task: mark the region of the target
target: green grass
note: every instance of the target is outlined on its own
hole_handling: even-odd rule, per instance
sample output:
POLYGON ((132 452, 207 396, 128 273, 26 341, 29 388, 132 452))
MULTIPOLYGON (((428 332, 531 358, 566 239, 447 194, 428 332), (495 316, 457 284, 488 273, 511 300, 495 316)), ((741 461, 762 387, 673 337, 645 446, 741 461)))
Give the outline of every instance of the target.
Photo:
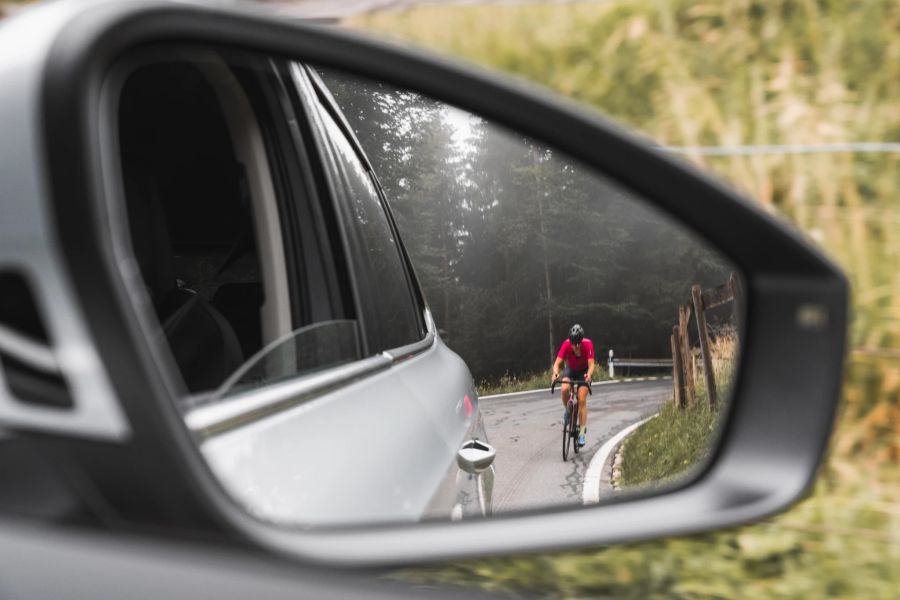
POLYGON ((727 413, 727 408, 739 344, 735 329, 726 329, 710 339, 710 349, 719 405, 714 409, 709 408, 705 377, 695 376, 695 397, 693 403, 681 410, 671 401, 665 404, 655 418, 642 425, 624 441, 621 451, 621 463, 616 483, 622 486, 638 486, 646 488, 659 488, 685 477, 704 465, 716 440, 720 418, 727 413))
POLYGON ((667 403, 655 418, 644 424, 626 439, 621 449, 621 474, 616 483, 621 486, 660 487, 679 479, 706 461, 714 438, 720 412, 710 410, 706 402, 702 401, 680 411, 672 402, 667 403))
POLYGON ((479 396, 534 390, 550 387, 551 375, 549 370, 543 372, 539 373, 517 375, 507 373, 495 380, 483 380, 478 383, 477 389, 479 396))

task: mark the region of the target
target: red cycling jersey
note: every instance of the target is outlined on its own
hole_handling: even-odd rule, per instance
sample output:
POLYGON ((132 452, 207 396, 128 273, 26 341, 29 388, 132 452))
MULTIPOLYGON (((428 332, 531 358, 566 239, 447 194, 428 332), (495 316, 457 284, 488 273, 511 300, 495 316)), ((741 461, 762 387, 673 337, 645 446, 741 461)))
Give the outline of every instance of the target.
POLYGON ((594 350, 592 340, 584 338, 581 344, 580 351, 580 356, 576 356, 571 343, 568 339, 564 341, 558 353, 557 357, 561 359, 565 359, 567 366, 573 371, 585 371, 588 367, 588 360, 594 358, 594 350))

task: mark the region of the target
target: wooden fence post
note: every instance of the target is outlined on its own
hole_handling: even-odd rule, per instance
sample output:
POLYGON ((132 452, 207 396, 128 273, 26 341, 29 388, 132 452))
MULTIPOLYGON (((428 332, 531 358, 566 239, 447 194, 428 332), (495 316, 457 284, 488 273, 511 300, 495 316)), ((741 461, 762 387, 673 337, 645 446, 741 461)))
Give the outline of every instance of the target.
POLYGON ((681 409, 685 408, 685 397, 683 375, 683 370, 681 358, 680 343, 678 331, 678 326, 673 326, 671 338, 670 337, 673 362, 674 403, 677 407, 681 409))
POLYGON ((691 315, 691 306, 679 306, 679 320, 678 329, 679 333, 681 361, 684 375, 684 385, 687 405, 692 406, 695 401, 695 388, 693 362, 690 350, 690 344, 688 332, 688 326, 691 315))
POLYGON ((702 292, 700 285, 694 285, 691 290, 695 316, 697 323, 703 362, 704 375, 706 383, 708 403, 711 410, 715 409, 717 404, 715 384, 715 379, 713 369, 712 360, 703 303, 702 292))

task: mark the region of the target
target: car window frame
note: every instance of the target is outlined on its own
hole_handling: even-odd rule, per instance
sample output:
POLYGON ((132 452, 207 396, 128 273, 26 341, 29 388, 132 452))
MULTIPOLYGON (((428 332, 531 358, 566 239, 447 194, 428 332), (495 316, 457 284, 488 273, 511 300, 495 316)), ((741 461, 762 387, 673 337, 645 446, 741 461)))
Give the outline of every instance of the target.
MULTIPOLYGON (((115 183, 120 197, 124 197, 124 183, 121 179, 118 112, 123 89, 129 78, 141 67, 159 61, 161 55, 165 60, 192 65, 210 83, 217 102, 221 105, 227 129, 232 138, 232 150, 238 159, 242 153, 234 136, 236 124, 249 132, 250 137, 257 133, 262 139, 262 154, 254 160, 265 169, 259 184, 270 187, 274 206, 267 206, 258 198, 254 198, 249 211, 255 221, 265 221, 276 226, 279 234, 267 250, 277 258, 268 265, 262 252, 257 249, 264 295, 274 291, 274 302, 267 315, 260 311, 260 324, 263 330, 263 346, 265 346, 266 320, 284 327, 291 319, 293 298, 290 290, 275 281, 279 275, 286 275, 287 246, 283 234, 284 230, 276 174, 268 151, 263 128, 257 108, 248 95, 245 84, 234 72, 232 58, 236 55, 227 47, 205 47, 176 42, 147 46, 130 52, 117 59, 112 66, 103 90, 105 110, 114 116, 103 134, 112 156, 110 160, 119 174, 115 183), (248 111, 253 122, 241 124, 233 112, 235 107, 226 108, 224 93, 238 93, 242 96, 228 101, 246 104, 238 109, 248 111), (223 91, 215 86, 210 78, 214 69, 227 73, 236 89, 223 91)), ((128 290, 144 313, 143 329, 158 348, 158 357, 172 390, 177 390, 178 403, 187 406, 208 400, 209 392, 191 393, 185 388, 171 349, 157 331, 162 325, 152 306, 141 278, 125 267, 125 275, 129 281, 128 290)), ((110 202, 108 209, 111 213, 110 230, 115 239, 114 248, 119 257, 120 268, 134 259, 131 231, 124 202, 118 203, 110 202)), ((259 223, 253 226, 254 237, 260 237, 259 223)), ((242 53, 244 64, 252 54, 242 53)), ((254 186, 247 175, 247 185, 254 186)))
POLYGON ((419 330, 426 336, 429 332, 429 317, 427 313, 427 302, 414 266, 398 228, 395 217, 386 193, 377 174, 347 118, 321 76, 314 67, 307 65, 306 70, 314 87, 319 95, 322 103, 335 120, 366 169, 379 197, 382 208, 386 214, 391 231, 401 255, 401 259, 410 291, 413 295, 414 304, 417 308, 420 316, 419 330))
MULTIPOLYGON (((345 117, 327 87, 312 67, 303 63, 291 62, 294 83, 300 88, 305 88, 305 99, 310 105, 310 118, 316 121, 314 132, 317 145, 331 166, 330 174, 333 203, 343 202, 344 193, 338 181, 341 168, 337 163, 333 144, 325 130, 323 115, 314 115, 315 110, 321 110, 334 121, 365 170, 372 185, 379 205, 384 214, 394 240, 394 248, 398 253, 405 283, 416 320, 415 327, 418 339, 405 345, 379 347, 378 351, 394 356, 409 355, 429 347, 433 341, 435 328, 427 309, 427 305, 386 198, 369 161, 345 117)), ((350 265, 352 228, 341 226, 340 235, 344 243, 347 266, 356 299, 364 352, 368 357, 375 353, 365 327, 365 317, 361 308, 363 300, 360 296, 361 285, 354 268, 350 265)))
POLYGON ((285 193, 281 199, 284 236, 290 239, 290 247, 285 250, 292 255, 292 260, 304 269, 303 282, 304 307, 300 309, 301 317, 295 323, 295 329, 328 320, 339 319, 357 319, 348 281, 343 270, 346 263, 340 244, 334 242, 335 217, 328 209, 329 203, 324 171, 314 143, 306 110, 289 81, 286 62, 275 57, 259 57, 268 63, 268 72, 258 74, 267 77, 267 83, 257 82, 269 105, 265 108, 273 119, 271 126, 271 152, 270 162, 283 170, 285 193), (310 273, 315 273, 314 280, 310 278, 310 273))
MULTIPOLYGON (((232 65, 232 71, 242 87, 256 118, 263 145, 268 158, 272 183, 275 192, 285 260, 287 266, 286 273, 290 299, 292 328, 311 322, 311 299, 309 278, 318 257, 318 247, 309 248, 306 253, 297 252, 297 244, 305 239, 313 224, 296 217, 295 206, 308 202, 306 189, 298 184, 298 172, 301 168, 299 161, 293 161, 293 167, 284 157, 293 150, 293 144, 285 140, 285 134, 279 123, 288 121, 288 117, 281 110, 282 106, 274 96, 271 66, 263 57, 256 60, 250 59, 247 64, 232 65), (306 231, 299 235, 295 231, 297 224, 308 224, 306 231)), ((235 54, 236 60, 244 62, 244 54, 235 54)), ((226 54, 226 62, 230 62, 229 58, 226 54)))
MULTIPOLYGON (((325 272, 331 301, 332 318, 356 320, 361 354, 357 360, 279 381, 267 382, 257 387, 226 396, 208 394, 193 396, 184 404, 184 420, 189 428, 201 441, 334 392, 350 380, 375 374, 432 347, 436 339, 436 328, 381 185, 349 124, 328 90, 307 65, 273 56, 261 56, 271 67, 270 91, 279 105, 277 114, 258 115, 258 106, 252 102, 268 152, 274 147, 300 161, 300 165, 282 165, 288 157, 268 157, 281 209, 282 229, 286 253, 296 252, 300 243, 299 236, 313 234, 318 244, 318 257, 325 272), (416 340, 408 344, 375 350, 367 336, 362 315, 359 282, 349 260, 348 231, 342 226, 338 206, 340 191, 335 181, 337 167, 319 110, 327 110, 364 166, 394 239, 415 319, 416 340), (305 187, 305 199, 315 223, 313 232, 297 223, 288 204, 297 202, 297 196, 284 195, 283 179, 292 175, 276 172, 283 166, 296 167, 305 187), (288 134, 276 133, 278 140, 268 139, 265 120, 281 116, 288 134)), ((305 290, 314 296, 323 290, 305 290)), ((301 264, 311 257, 295 258, 301 264)))
MULTIPOLYGON (((301 292, 309 299, 328 293, 327 317, 306 321, 295 293, 296 280, 288 282, 290 315, 294 331, 319 322, 346 319, 357 321, 354 302, 348 300, 350 273, 339 243, 328 243, 329 237, 335 239, 336 221, 328 221, 328 193, 323 193, 325 176, 321 167, 322 158, 309 131, 308 107, 294 101, 289 84, 285 83, 284 61, 272 55, 250 53, 225 46, 196 49, 190 44, 176 43, 136 49, 116 61, 104 90, 104 100, 110 114, 116 114, 123 86, 131 74, 158 51, 173 61, 203 62, 202 55, 206 53, 227 70, 242 94, 253 119, 252 126, 260 137, 267 169, 266 175, 275 196, 275 214, 265 216, 277 224, 280 233, 279 250, 287 261, 288 270, 316 262, 325 276, 325 287, 308 287, 301 292), (253 72, 255 91, 248 89, 248 82, 235 71, 237 67, 253 72), (305 204, 312 223, 290 211, 291 205, 305 204), (301 237, 314 236, 313 253, 300 252, 301 237), (283 161, 297 158, 294 173, 285 173, 283 161), (285 134, 279 134, 279 124, 284 125, 285 134), (294 188, 298 180, 304 189, 294 188), (294 185, 284 182, 294 177, 294 185)), ((343 381, 379 371, 390 366, 393 357, 383 352, 368 357, 362 354, 349 363, 344 362, 273 382, 231 396, 219 397, 216 390, 190 394, 180 382, 178 367, 165 340, 153 333, 160 325, 141 283, 132 278, 129 291, 142 308, 145 333, 154 340, 155 354, 174 394, 179 411, 190 429, 200 437, 254 421, 338 389, 343 381)), ((115 237, 120 268, 128 262, 133 254, 130 229, 123 207, 112 202, 110 228, 115 237)), ((102 134, 108 137, 112 164, 119 165, 117 120, 102 134)), ((254 198, 253 218, 260 218, 259 209, 254 198)), ((244 365, 256 355, 245 357, 244 365)))

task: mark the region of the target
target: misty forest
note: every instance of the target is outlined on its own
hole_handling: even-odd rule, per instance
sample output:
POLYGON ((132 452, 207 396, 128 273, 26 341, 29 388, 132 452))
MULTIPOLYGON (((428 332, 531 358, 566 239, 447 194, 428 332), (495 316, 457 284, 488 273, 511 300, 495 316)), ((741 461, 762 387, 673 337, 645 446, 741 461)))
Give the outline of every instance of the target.
MULTIPOLYGON (((418 94, 331 71, 319 71, 354 130, 383 187, 434 318, 445 342, 463 358, 477 380, 494 380, 506 374, 521 375, 545 371, 573 323, 582 323, 603 365, 611 348, 617 357, 664 358, 671 356, 669 335, 677 319, 677 306, 689 301, 691 284, 713 287, 725 282, 734 268, 697 237, 600 174, 547 147, 474 116, 418 94)), ((730 314, 719 315, 720 327, 730 314)))

